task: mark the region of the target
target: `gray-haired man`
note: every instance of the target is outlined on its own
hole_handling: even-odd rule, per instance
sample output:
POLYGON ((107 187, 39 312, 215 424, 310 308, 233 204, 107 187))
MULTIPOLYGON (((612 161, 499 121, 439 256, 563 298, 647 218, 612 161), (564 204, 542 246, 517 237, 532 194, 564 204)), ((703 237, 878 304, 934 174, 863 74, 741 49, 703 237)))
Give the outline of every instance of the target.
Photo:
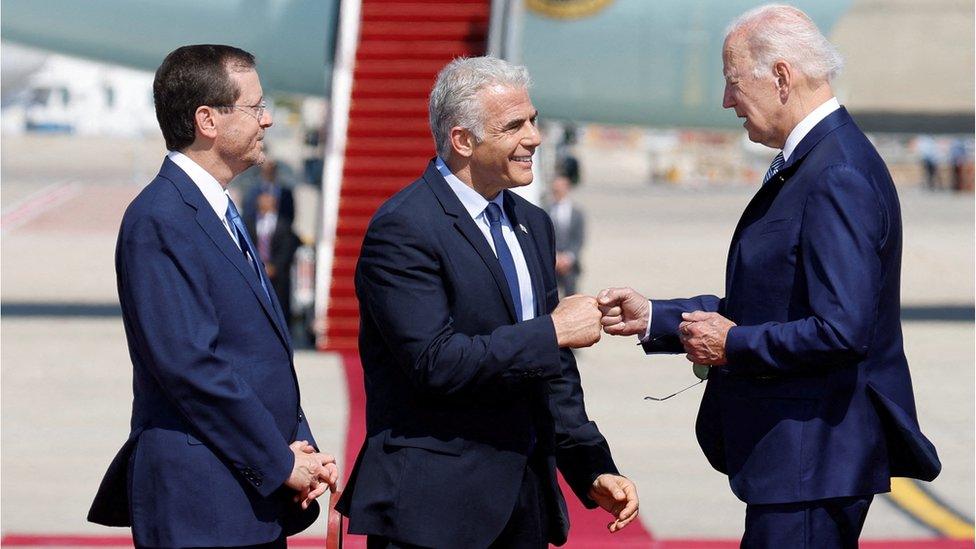
POLYGON ((457 59, 441 71, 430 97, 430 118, 438 154, 421 177, 382 205, 367 230, 355 278, 363 327, 359 341, 367 399, 367 436, 338 509, 349 517, 349 532, 369 535, 368 547, 544 547, 565 542, 569 526, 564 499, 556 483, 556 466, 587 507, 601 506, 614 516, 609 528, 614 533, 636 517, 638 505, 634 484, 618 474, 604 437, 586 415, 577 367, 568 347, 590 346, 600 338, 600 315, 594 297, 572 296, 557 305, 553 228, 546 213, 507 189, 532 183, 532 154, 540 142, 526 69, 492 58, 457 59))

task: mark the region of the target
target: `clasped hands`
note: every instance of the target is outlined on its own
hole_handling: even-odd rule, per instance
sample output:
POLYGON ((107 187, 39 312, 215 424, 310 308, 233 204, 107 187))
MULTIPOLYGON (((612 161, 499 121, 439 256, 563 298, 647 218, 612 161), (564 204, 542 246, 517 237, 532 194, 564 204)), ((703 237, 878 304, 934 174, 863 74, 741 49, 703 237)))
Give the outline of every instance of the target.
POLYGON ((328 454, 316 452, 315 448, 306 441, 296 441, 288 446, 296 458, 291 475, 284 484, 295 491, 294 501, 301 505, 302 509, 307 509, 313 500, 325 493, 326 489, 336 492, 338 477, 338 470, 334 456, 328 454))
MULTIPOLYGON (((609 288, 601 291, 596 298, 583 295, 575 295, 564 298, 552 313, 558 343, 560 347, 578 348, 591 346, 600 340, 601 330, 610 335, 643 337, 647 331, 650 314, 650 303, 644 296, 630 288, 609 288)), ((728 331, 736 324, 715 312, 694 311, 682 314, 682 321, 678 328, 678 335, 689 361, 703 365, 718 366, 727 364, 725 345, 728 331)))

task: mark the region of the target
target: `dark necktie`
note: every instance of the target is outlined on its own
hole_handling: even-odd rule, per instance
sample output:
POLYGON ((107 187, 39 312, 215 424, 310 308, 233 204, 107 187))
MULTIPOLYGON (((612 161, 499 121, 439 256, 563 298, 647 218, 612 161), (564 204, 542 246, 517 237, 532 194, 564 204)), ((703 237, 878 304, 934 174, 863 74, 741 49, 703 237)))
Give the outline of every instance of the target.
POLYGON ((770 166, 765 175, 763 181, 763 185, 767 182, 777 173, 782 169, 785 163, 783 152, 779 152, 774 158, 770 166))
POLYGON ((517 321, 522 321, 522 309, 519 285, 516 268, 512 254, 502 234, 501 225, 501 209, 497 203, 491 202, 484 211, 490 222, 490 230, 497 257, 508 284, 515 308, 517 321))
POLYGON ((263 289, 270 302, 271 298, 264 277, 261 272, 263 266, 259 264, 256 249, 251 242, 246 229, 243 223, 239 213, 233 201, 228 197, 228 205, 226 213, 226 218, 233 232, 236 233, 236 240, 245 256, 246 261, 248 261, 255 270, 263 289))

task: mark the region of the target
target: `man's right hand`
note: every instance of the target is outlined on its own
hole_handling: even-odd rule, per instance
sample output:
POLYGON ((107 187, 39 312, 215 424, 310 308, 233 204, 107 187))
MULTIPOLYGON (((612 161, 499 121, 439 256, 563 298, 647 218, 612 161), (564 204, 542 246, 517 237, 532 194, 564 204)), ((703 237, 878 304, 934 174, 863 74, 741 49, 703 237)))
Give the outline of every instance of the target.
POLYGON ((576 294, 562 299, 551 315, 555 329, 558 347, 575 348, 588 347, 599 341, 601 336, 600 325, 601 315, 596 299, 589 296, 576 294))
POLYGON ((644 296, 630 288, 609 288, 601 291, 597 297, 598 303, 603 315, 601 321, 604 331, 610 335, 637 335, 642 338, 647 330, 649 319, 650 303, 644 296))
POLYGON ((303 509, 307 508, 313 500, 322 495, 328 489, 335 491, 338 478, 338 469, 333 456, 323 453, 319 453, 306 441, 296 441, 288 446, 296 457, 291 476, 286 480, 285 485, 296 491, 295 501, 300 502, 303 509))

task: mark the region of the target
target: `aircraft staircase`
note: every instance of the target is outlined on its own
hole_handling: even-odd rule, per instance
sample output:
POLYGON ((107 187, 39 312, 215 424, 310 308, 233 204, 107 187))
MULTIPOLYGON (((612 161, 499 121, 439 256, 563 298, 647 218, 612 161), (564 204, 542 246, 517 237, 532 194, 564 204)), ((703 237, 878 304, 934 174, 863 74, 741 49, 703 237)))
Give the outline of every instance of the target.
POLYGON ((459 56, 477 56, 486 53, 491 0, 362 0, 358 42, 356 49, 346 143, 340 188, 325 337, 319 339, 319 347, 325 350, 347 352, 358 349, 359 314, 354 285, 354 272, 363 238, 370 218, 381 203, 419 176, 435 152, 428 122, 427 98, 437 73, 450 60, 459 56))

